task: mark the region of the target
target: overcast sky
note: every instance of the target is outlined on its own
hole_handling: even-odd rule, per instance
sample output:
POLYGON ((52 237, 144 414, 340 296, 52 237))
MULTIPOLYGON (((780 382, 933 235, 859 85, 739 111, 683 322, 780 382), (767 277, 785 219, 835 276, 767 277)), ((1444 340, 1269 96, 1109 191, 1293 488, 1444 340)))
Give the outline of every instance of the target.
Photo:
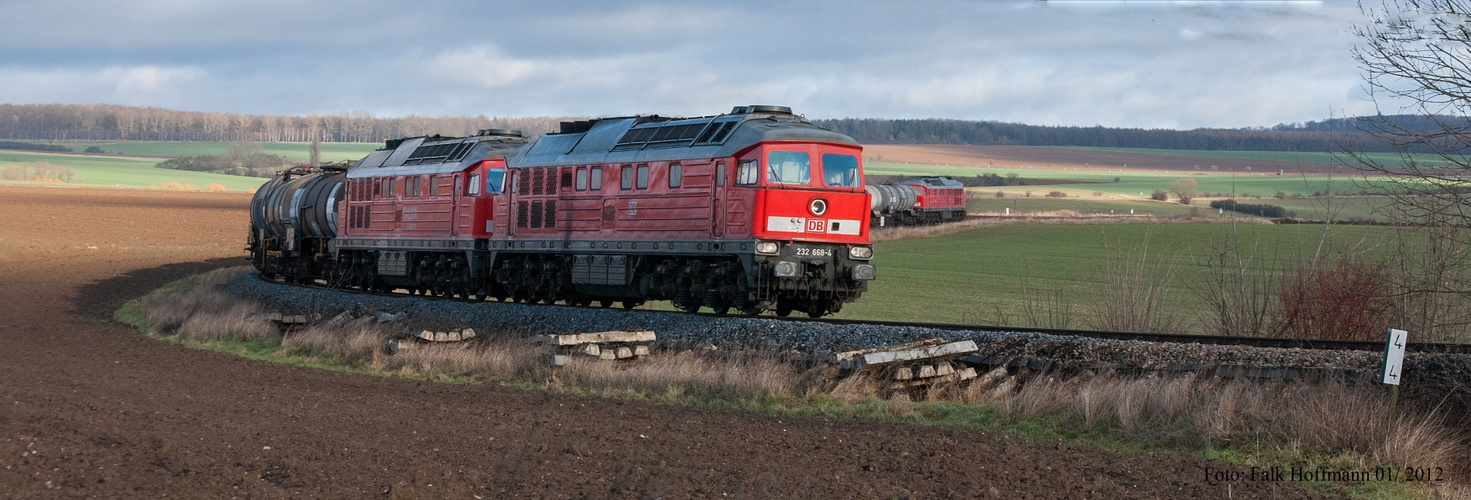
POLYGON ((371 113, 377 116, 607 116, 656 113, 668 116, 716 114, 744 104, 784 104, 809 117, 947 118, 1059 125, 1178 128, 1263 126, 1372 112, 1349 52, 1356 42, 1351 26, 1365 21, 1353 1, 872 1, 573 2, 455 2, 203 1, 0 1, 0 18, 10 20, 0 32, 0 103, 100 103, 253 114, 371 113))

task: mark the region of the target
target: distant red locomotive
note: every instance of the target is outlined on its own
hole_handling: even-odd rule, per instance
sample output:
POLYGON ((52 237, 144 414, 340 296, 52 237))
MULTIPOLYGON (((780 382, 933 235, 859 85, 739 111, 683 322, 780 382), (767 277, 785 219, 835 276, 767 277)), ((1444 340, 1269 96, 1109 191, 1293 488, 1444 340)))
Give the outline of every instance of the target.
POLYGON ((893 183, 869 185, 865 188, 870 193, 871 225, 878 226, 929 224, 962 220, 966 217, 967 204, 963 184, 950 177, 916 177, 893 183))
POLYGON ((627 117, 563 123, 561 131, 529 142, 513 131, 489 130, 468 138, 423 137, 393 140, 348 168, 292 169, 263 186, 253 199, 250 247, 254 264, 264 275, 296 281, 325 280, 329 285, 530 302, 635 306, 649 300, 666 300, 691 313, 705 306, 721 314, 733 308, 752 315, 768 309, 784 316, 795 310, 815 317, 834 312, 859 297, 875 274, 868 234, 869 201, 862 182, 861 148, 851 138, 820 128, 780 106, 744 106, 728 114, 695 118, 627 117))

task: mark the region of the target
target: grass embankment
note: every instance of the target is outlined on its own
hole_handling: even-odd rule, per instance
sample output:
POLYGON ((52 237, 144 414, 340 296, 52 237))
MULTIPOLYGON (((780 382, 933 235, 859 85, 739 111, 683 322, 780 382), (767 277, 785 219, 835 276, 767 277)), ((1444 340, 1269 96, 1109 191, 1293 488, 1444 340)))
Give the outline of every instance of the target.
MULTIPOLYGON (((1206 259, 1232 236, 1242 243, 1252 258, 1252 273, 1276 273, 1292 267, 1316 250, 1324 227, 1317 225, 1182 223, 1178 224, 1004 224, 972 226, 938 238, 913 238, 876 243, 874 261, 879 274, 863 298, 845 307, 838 317, 848 318, 1025 325, 1024 311, 1027 294, 1060 295, 1063 303, 1072 305, 1072 327, 1083 327, 1089 305, 1106 303, 1109 264, 1122 256, 1138 258, 1147 245, 1148 260, 1175 270, 1164 303, 1187 319, 1185 331, 1206 332, 1198 318, 1211 312, 1190 286, 1208 281, 1206 259)), ((1365 226, 1331 226, 1325 245, 1328 249, 1345 249, 1379 257, 1397 233, 1393 228, 1365 226)))
MULTIPOLYGON (((257 359, 359 373, 459 383, 486 384, 674 404, 743 409, 771 413, 882 420, 923 425, 945 425, 1033 437, 1061 438, 1119 451, 1189 451, 1247 466, 1301 467, 1305 470, 1372 471, 1377 467, 1403 468, 1405 464, 1459 464, 1467 454, 1456 435, 1431 412, 1402 408, 1396 418, 1388 419, 1379 390, 1335 384, 1280 384, 1198 378, 1130 378, 1114 374, 1016 377, 998 369, 963 386, 935 387, 921 393, 888 393, 864 376, 835 380, 829 368, 801 365, 769 352, 714 356, 687 350, 657 350, 651 358, 631 363, 579 362, 555 369, 544 364, 541 349, 523 339, 493 333, 467 345, 422 347, 389 355, 384 348, 388 339, 406 333, 376 324, 352 328, 318 325, 284 336, 267 322, 246 320, 262 306, 223 294, 219 287, 247 270, 239 267, 179 280, 122 307, 115 316, 154 337, 187 346, 226 352, 257 359)), ((1432 483, 1382 481, 1313 483, 1325 493, 1383 498, 1412 498, 1427 494, 1453 494, 1466 491, 1449 479, 1432 483)))

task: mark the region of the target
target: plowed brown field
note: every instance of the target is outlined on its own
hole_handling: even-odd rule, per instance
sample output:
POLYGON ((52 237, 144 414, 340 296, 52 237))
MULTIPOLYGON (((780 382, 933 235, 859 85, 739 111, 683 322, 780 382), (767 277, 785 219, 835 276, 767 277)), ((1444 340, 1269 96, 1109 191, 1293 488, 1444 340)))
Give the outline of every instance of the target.
POLYGON ((864 159, 871 161, 1007 168, 1027 168, 1050 169, 1057 168, 1115 170, 1119 169, 1211 172, 1210 166, 1215 166, 1217 172, 1277 172, 1319 174, 1351 174, 1351 170, 1343 166, 1322 163, 1194 157, 1190 156, 1116 152, 1021 146, 911 145, 864 145, 864 159))
POLYGON ((298 497, 361 498, 586 498, 787 497, 800 498, 1127 498, 1302 498, 1307 492, 1291 483, 1206 484, 1205 469, 1229 467, 1188 454, 1115 453, 1053 440, 1015 438, 977 431, 673 407, 493 387, 450 385, 346 374, 252 361, 151 340, 109 319, 113 308, 170 280, 207 269, 242 264, 248 195, 129 190, 0 187, 0 421, 0 494, 9 497, 161 498, 298 497))

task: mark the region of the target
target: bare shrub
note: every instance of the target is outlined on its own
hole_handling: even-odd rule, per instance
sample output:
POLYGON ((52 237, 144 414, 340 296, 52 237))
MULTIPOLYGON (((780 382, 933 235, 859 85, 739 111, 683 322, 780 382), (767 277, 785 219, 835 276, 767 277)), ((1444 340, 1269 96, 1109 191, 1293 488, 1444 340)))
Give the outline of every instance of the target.
POLYGON ((1175 181, 1171 184, 1170 189, 1177 197, 1181 204, 1189 205, 1191 201, 1197 194, 1197 183, 1195 179, 1187 178, 1182 178, 1175 181))
POLYGON ((1471 291, 1471 263, 1466 260, 1471 257, 1471 230, 1446 224, 1397 229, 1394 256, 1385 270, 1392 306, 1391 321, 1396 327, 1411 331, 1418 340, 1441 342, 1471 342, 1471 291))
POLYGON ((8 165, 1 169, 0 170, 0 179, 9 180, 14 180, 18 181, 27 179, 26 168, 24 165, 8 165))
MULTIPOLYGON (((1091 328, 1105 330, 1143 332, 1176 332, 1183 327, 1182 317, 1165 303, 1173 297, 1172 283, 1176 272, 1174 259, 1150 259, 1148 250, 1149 238, 1147 234, 1142 243, 1127 255, 1119 250, 1108 256, 1104 280, 1106 285, 1093 288, 1093 296, 1084 313, 1084 321, 1091 328)), ((1105 237, 1105 254, 1109 252, 1105 237)))
POLYGON ((1051 191, 1045 196, 1052 198, 1067 198, 1067 193, 1060 191, 1051 191))
POLYGON ((1072 328, 1074 321, 1072 303, 1062 289, 1054 288, 1043 289, 1033 284, 1033 280, 1028 273, 1023 275, 1022 282, 1021 301, 1022 315, 1028 326, 1048 328, 1072 328))
POLYGON ((1280 336, 1284 328, 1279 311, 1281 302, 1275 299, 1275 281, 1267 268, 1267 259, 1260 254, 1260 242, 1256 241, 1247 246, 1242 242, 1234 229, 1220 239, 1212 237, 1208 244, 1209 251, 1202 262, 1195 263, 1205 268, 1204 279, 1193 282, 1189 289, 1208 307, 1201 321, 1208 331, 1224 335, 1241 336, 1280 336))
POLYGON ((1168 201, 1168 192, 1161 190, 1155 190, 1151 195, 1151 199, 1158 201, 1168 201))
POLYGON ((1294 271, 1283 273, 1278 292, 1285 331, 1295 338, 1354 340, 1373 340, 1381 337, 1388 326, 1393 304, 1388 295, 1389 285, 1385 278, 1385 265, 1352 255, 1341 254, 1334 258, 1303 264, 1294 271))

